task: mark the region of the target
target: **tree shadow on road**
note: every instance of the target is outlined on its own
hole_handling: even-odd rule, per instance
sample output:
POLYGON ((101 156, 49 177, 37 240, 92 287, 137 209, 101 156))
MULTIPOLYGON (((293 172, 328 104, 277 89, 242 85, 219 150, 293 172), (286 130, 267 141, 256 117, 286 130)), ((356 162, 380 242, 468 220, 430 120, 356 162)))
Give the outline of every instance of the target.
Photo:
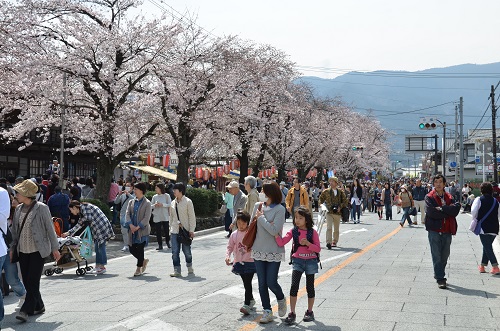
POLYGON ((472 296, 485 297, 490 299, 494 299, 498 297, 498 294, 493 293, 482 290, 464 288, 457 285, 455 285, 448 283, 447 286, 449 291, 458 293, 459 294, 468 296, 472 296))

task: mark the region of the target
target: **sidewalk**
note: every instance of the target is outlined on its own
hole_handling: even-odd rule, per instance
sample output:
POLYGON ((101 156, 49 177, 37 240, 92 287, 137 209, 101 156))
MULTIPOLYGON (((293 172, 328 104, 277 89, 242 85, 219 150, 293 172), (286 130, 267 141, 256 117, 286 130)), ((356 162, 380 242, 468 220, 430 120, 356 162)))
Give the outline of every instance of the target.
MULTIPOLYGON (((108 330, 112 331, 139 330, 269 330, 289 328, 308 330, 489 330, 500 329, 500 277, 477 273, 477 268, 482 252, 480 239, 467 230, 471 217, 466 214, 459 214, 459 231, 452 244, 450 260, 447 268, 448 290, 439 290, 434 279, 426 232, 422 225, 400 228, 397 220, 392 221, 378 220, 377 214, 367 213, 361 218, 362 224, 342 224, 339 248, 331 250, 324 248, 325 227, 321 236, 323 250, 321 254, 323 268, 317 276, 315 311, 316 321, 307 323, 301 321, 307 302, 306 295, 299 298, 297 308, 297 325, 288 327, 278 318, 272 324, 260 325, 254 322, 261 313, 256 277, 254 277, 254 295, 257 301, 256 313, 244 318, 239 312, 243 297, 243 285, 224 263, 226 239, 223 231, 197 237, 193 245, 194 276, 185 276, 187 272, 183 265, 183 277, 174 279, 167 276, 172 270, 170 250, 155 252, 156 244, 152 242, 145 255, 150 259, 147 274, 134 278, 135 260, 129 254, 116 253, 117 258, 110 259, 106 275, 77 277, 74 271, 67 270, 62 274, 42 278, 42 294, 48 312, 20 325, 13 312, 18 300, 12 295, 5 298, 5 317, 2 330, 108 330)), ((288 297, 290 287, 291 268, 288 264, 288 245, 286 262, 281 263, 279 283, 288 297)), ((118 244, 108 248, 119 250, 122 246, 118 244)), ((288 221, 285 231, 292 226, 288 221)), ((306 286, 304 277, 300 286, 306 286)))

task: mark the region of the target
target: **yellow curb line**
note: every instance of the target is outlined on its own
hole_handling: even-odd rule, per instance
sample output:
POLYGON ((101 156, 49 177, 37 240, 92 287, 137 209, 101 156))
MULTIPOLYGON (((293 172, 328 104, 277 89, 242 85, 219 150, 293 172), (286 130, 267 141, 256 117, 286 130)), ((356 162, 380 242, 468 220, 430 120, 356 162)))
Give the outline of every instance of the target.
MULTIPOLYGON (((345 267, 356 260, 360 257, 380 244, 388 239, 393 236, 401 230, 401 228, 399 225, 395 230, 374 242, 357 252, 353 254, 341 263, 330 269, 326 272, 317 278, 316 278, 314 283, 316 287, 345 267)), ((258 318, 240 328, 239 331, 248 331, 253 330, 259 325, 257 324, 260 320, 260 315, 258 318)), ((301 298, 303 296, 307 293, 306 287, 302 287, 298 292, 297 299, 301 298)), ((273 312, 275 312, 279 309, 277 304, 272 307, 273 312)), ((286 297, 287 305, 289 305, 289 297, 286 297)))

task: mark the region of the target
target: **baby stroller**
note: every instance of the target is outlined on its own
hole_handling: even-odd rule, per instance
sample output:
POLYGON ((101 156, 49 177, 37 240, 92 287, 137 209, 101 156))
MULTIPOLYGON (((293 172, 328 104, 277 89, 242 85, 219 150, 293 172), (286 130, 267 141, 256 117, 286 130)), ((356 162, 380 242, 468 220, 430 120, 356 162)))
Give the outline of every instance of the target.
POLYGON ((53 267, 45 269, 44 274, 51 277, 54 273, 59 274, 63 272, 64 268, 69 268, 77 266, 76 274, 79 276, 85 275, 88 271, 92 271, 93 267, 88 265, 87 260, 80 256, 81 240, 79 236, 61 238, 62 220, 59 218, 53 218, 54 226, 58 236, 59 250, 61 256, 59 260, 54 262, 53 267), (81 266, 84 261, 85 267, 81 266))

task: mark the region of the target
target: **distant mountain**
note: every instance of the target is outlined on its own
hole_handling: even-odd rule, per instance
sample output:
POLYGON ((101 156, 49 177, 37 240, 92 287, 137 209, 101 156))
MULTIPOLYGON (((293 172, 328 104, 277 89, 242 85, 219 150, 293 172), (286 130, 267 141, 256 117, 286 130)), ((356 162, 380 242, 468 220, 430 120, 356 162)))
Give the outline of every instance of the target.
MULTIPOLYGON (((460 96, 464 97, 464 134, 470 129, 474 129, 486 109, 491 85, 496 86, 500 79, 500 62, 485 65, 466 64, 442 68, 430 69, 416 72, 398 71, 378 71, 366 73, 358 72, 351 72, 333 79, 325 79, 308 76, 301 77, 300 81, 312 86, 317 96, 334 97, 339 96, 356 110, 361 113, 367 113, 367 109, 372 109, 374 115, 384 127, 395 134, 392 139, 394 150, 404 150, 404 135, 427 133, 418 129, 419 117, 436 116, 442 122, 446 121, 449 128, 454 130, 455 117, 455 104, 449 104, 415 112, 405 113, 454 101, 458 104, 460 96)), ((491 128, 491 109, 486 114, 488 121, 484 120, 479 127, 491 128)), ((442 130, 437 129, 437 134, 441 136, 442 130)), ((500 95, 500 87, 495 96, 500 95)))

